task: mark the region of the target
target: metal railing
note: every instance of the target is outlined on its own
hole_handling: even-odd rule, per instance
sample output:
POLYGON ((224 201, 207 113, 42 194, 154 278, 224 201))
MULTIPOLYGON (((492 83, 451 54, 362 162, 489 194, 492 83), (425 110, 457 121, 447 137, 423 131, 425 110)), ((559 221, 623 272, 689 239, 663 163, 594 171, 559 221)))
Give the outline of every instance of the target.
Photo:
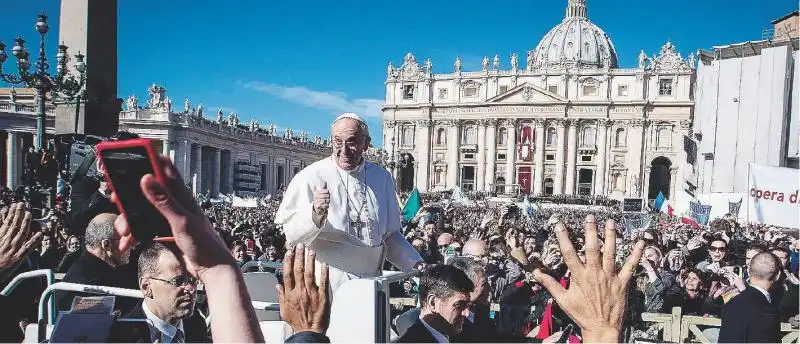
MULTIPOLYGON (((21 273, 13 278, 0 293, 0 295, 7 296, 11 294, 24 280, 41 277, 45 277, 48 288, 55 283, 55 275, 51 269, 42 269, 21 273)), ((46 304, 51 314, 55 314, 55 302, 53 298, 50 298, 46 304)), ((45 303, 40 302, 40 308, 44 307, 45 303)))
MULTIPOLYGON (((684 343, 693 335, 697 343, 711 343, 711 341, 699 326, 720 328, 722 323, 721 318, 687 315, 682 315, 682 307, 674 307, 671 314, 657 313, 642 313, 641 317, 644 322, 656 323, 662 331, 663 334, 661 340, 668 342, 673 342, 684 343)), ((789 323, 781 323, 780 330, 783 336, 780 341, 783 343, 797 343, 800 332, 792 327, 789 323)))

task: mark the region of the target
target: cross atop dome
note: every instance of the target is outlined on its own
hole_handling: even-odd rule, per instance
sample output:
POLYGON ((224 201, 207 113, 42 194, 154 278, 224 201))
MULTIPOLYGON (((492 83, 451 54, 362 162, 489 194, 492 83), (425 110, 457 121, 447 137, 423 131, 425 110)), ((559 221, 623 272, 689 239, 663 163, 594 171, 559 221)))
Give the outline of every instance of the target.
POLYGON ((587 18, 586 4, 586 0, 568 0, 568 6, 566 10, 566 18, 587 18))

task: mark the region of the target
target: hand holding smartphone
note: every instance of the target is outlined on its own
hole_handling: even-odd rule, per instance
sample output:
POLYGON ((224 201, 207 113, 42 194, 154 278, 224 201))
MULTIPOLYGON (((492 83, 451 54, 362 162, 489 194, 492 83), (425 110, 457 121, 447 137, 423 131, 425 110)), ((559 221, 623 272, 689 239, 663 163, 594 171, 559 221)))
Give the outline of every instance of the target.
POLYGON ((149 242, 155 237, 171 237, 172 233, 169 224, 162 214, 148 201, 142 190, 141 183, 142 177, 148 174, 154 175, 158 181, 165 185, 165 181, 159 161, 153 146, 153 140, 149 139, 131 139, 133 140, 100 142, 96 147, 98 157, 107 181, 116 195, 116 203, 120 213, 124 215, 136 240, 140 242, 149 242))

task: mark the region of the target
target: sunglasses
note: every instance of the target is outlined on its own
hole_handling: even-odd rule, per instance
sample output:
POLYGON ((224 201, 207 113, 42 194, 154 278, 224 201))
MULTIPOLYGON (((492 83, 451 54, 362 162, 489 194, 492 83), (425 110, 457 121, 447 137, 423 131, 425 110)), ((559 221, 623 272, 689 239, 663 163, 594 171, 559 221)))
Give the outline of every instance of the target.
POLYGON ((710 248, 709 246, 709 251, 716 251, 721 252, 726 251, 727 248, 725 247, 711 246, 710 248))
POLYGON ((168 280, 152 277, 148 277, 151 279, 161 281, 172 285, 177 288, 184 287, 189 285, 196 286, 198 282, 196 278, 189 276, 177 276, 168 280))

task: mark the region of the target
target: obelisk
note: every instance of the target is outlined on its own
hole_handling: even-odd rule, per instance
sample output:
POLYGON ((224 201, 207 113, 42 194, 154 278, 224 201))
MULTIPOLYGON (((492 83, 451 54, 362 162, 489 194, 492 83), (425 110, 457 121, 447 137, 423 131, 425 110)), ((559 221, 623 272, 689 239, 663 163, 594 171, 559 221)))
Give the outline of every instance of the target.
POLYGON ((105 136, 117 133, 122 100, 117 97, 117 0, 61 0, 61 7, 59 31, 59 40, 67 46, 71 60, 67 63, 71 75, 78 75, 75 70, 74 55, 80 53, 86 56, 86 91, 83 102, 76 106, 75 102, 57 104, 56 117, 56 134, 76 133, 76 116, 77 118, 77 133, 105 136))

